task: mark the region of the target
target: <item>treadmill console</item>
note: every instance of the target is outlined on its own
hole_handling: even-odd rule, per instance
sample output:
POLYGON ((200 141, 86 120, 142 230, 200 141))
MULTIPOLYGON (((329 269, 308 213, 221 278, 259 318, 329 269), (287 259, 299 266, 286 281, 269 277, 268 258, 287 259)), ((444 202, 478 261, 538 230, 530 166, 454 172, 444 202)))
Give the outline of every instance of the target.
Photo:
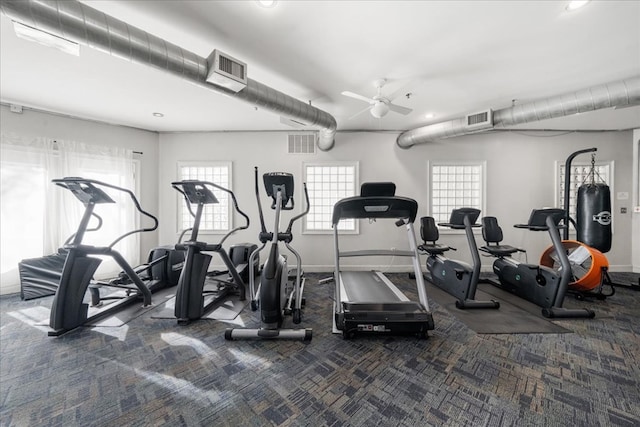
POLYGON ((395 184, 391 182, 369 182, 361 184, 361 197, 391 197, 395 196, 395 192, 396 188, 395 184))

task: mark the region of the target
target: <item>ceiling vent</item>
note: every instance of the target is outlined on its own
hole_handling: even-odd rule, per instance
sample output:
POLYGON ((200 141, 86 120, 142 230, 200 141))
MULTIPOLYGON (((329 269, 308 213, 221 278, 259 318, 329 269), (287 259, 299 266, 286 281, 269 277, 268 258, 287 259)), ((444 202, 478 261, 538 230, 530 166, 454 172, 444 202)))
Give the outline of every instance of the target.
POLYGON ((288 154, 315 154, 315 146, 317 137, 315 133, 292 133, 288 135, 288 154))
POLYGON ((467 129, 473 130, 477 130, 488 129, 493 127, 493 122, 492 109, 487 110, 467 115, 465 119, 465 124, 467 129))
POLYGON ((246 64, 228 55, 223 53, 218 50, 214 50, 207 59, 208 73, 206 81, 212 84, 226 88, 236 93, 247 87, 247 68, 246 64))

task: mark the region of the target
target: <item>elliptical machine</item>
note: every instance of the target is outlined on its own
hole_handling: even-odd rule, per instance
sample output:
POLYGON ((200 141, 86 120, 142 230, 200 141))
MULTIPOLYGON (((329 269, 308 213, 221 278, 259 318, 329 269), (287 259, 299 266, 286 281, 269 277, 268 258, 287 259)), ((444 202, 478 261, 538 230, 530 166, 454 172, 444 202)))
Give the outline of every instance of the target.
POLYGON ((184 180, 171 183, 172 187, 183 195, 187 208, 194 219, 193 226, 189 229, 184 230, 182 235, 191 230, 191 235, 188 241, 176 244, 176 249, 186 252, 185 263, 177 285, 174 313, 178 324, 185 325, 200 318, 227 297, 233 295, 238 295, 240 301, 246 301, 246 287, 243 278, 247 274, 246 270, 253 267, 257 271, 259 259, 255 257, 253 265, 246 262, 250 255, 258 246, 254 244, 248 244, 231 246, 229 255, 222 246, 226 239, 239 230, 248 229, 250 222, 249 217, 239 208, 234 192, 211 182, 195 180, 184 180), (244 224, 231 230, 221 238, 217 244, 211 244, 198 240, 199 231, 202 214, 206 205, 219 203, 212 190, 217 189, 230 195, 234 210, 244 218, 244 224), (223 279, 223 274, 212 276, 208 275, 208 268, 212 257, 204 252, 213 252, 218 254, 227 268, 230 280, 223 279), (191 204, 197 205, 194 213, 191 204))
MULTIPOLYGON (((556 208, 534 209, 531 213, 528 223, 513 225, 517 228, 527 229, 531 231, 548 231, 561 266, 558 271, 545 266, 518 262, 510 256, 520 249, 507 246, 488 244, 479 249, 497 258, 493 265, 493 271, 498 276, 499 282, 484 280, 487 282, 542 307, 542 316, 549 318, 592 318, 596 315, 591 309, 569 309, 562 306, 572 275, 571 264, 562 243, 559 232, 559 223, 565 218, 565 210, 556 208)), ((494 217, 486 217, 482 219, 484 241, 498 243, 502 240, 502 232, 494 217)))
POLYGON ((444 252, 457 249, 452 247, 438 244, 439 232, 433 217, 421 217, 421 236, 424 242, 417 249, 428 253, 426 264, 428 272, 426 279, 444 291, 457 298, 456 307, 460 309, 498 309, 501 304, 497 301, 479 301, 475 299, 475 295, 480 274, 481 262, 472 228, 481 226, 475 223, 480 214, 480 210, 473 208, 461 208, 452 210, 449 223, 442 223, 438 225, 457 230, 464 229, 466 235, 473 261, 473 267, 462 261, 448 258, 444 256, 444 252))
POLYGON ((292 173, 273 172, 264 174, 263 179, 267 195, 272 198, 271 209, 275 210, 274 232, 268 232, 265 225, 259 191, 258 168, 255 167, 255 189, 261 226, 259 237, 262 246, 251 254, 249 261, 250 266, 254 260, 270 241, 270 250, 268 258, 263 267, 258 288, 255 288, 255 275, 252 269, 249 273, 249 284, 251 299, 251 307, 254 312, 260 308, 262 327, 257 329, 230 328, 225 331, 225 339, 229 340, 255 338, 262 339, 297 339, 310 342, 312 335, 312 329, 281 329, 285 315, 292 315, 294 324, 300 324, 302 319, 303 293, 305 280, 302 276, 301 256, 290 245, 293 238, 292 229, 294 222, 307 214, 310 208, 306 183, 303 184, 306 206, 304 211, 291 219, 285 232, 279 231, 280 215, 283 210, 293 210, 295 206, 293 197, 294 191, 294 181, 292 173), (289 281, 287 257, 280 252, 279 242, 283 242, 296 259, 295 281, 289 281))
POLYGON ((161 289, 176 285, 184 259, 184 254, 171 248, 157 248, 152 250, 149 256, 148 263, 134 268, 113 247, 124 238, 137 233, 154 231, 158 225, 157 218, 142 209, 136 197, 130 190, 99 181, 77 177, 67 177, 53 180, 56 185, 70 191, 86 208, 76 231, 63 246, 67 253, 59 284, 54 297, 50 314, 50 327, 49 336, 58 336, 79 326, 106 316, 131 304, 142 299, 142 309, 152 306, 152 293, 161 289), (107 188, 125 193, 130 197, 138 212, 153 222, 151 226, 130 231, 120 236, 107 246, 102 247, 83 244, 84 233, 98 230, 102 224, 102 218, 93 211, 99 204, 116 203, 102 188, 107 188), (102 260, 88 255, 99 255, 112 257, 123 270, 118 277, 107 281, 93 281, 93 276, 102 260), (101 297, 99 289, 104 286, 123 289, 126 294, 101 297), (84 300, 88 288, 90 292, 92 311, 84 300), (92 217, 99 222, 95 228, 87 228, 92 217), (108 304, 104 304, 104 300, 113 300, 108 304))

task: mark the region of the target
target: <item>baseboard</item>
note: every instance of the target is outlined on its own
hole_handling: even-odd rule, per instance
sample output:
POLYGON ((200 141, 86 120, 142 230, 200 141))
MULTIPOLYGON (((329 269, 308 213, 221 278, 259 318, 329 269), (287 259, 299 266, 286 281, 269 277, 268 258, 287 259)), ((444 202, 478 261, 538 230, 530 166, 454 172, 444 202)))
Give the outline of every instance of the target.
POLYGON ((10 284, 12 285, 3 285, 1 289, 0 290, 0 295, 2 296, 7 295, 16 294, 20 293, 20 285, 18 284, 14 284, 16 285, 10 284))

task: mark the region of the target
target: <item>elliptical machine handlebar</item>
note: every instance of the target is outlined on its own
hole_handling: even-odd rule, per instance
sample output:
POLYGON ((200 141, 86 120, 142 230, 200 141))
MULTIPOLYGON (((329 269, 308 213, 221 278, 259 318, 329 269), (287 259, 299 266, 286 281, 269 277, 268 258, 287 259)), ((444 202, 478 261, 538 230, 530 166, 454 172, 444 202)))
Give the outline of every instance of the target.
MULTIPOLYGON (((263 178, 267 194, 274 199, 270 208, 278 210, 292 210, 295 205, 293 195, 293 177, 290 173, 275 172, 264 174, 263 178)), ((288 243, 292 242, 292 229, 294 222, 307 215, 310 210, 310 202, 306 183, 303 183, 303 187, 306 206, 304 211, 290 219, 287 229, 282 233, 278 231, 270 232, 266 228, 262 206, 260 199, 259 181, 258 167, 254 167, 255 186, 255 190, 261 227, 261 231, 259 235, 259 239, 263 244, 274 239, 274 232, 277 232, 276 239, 288 243)))
POLYGON ((100 228, 102 224, 101 218, 92 212, 93 205, 105 203, 115 203, 99 186, 110 188, 128 194, 138 212, 149 218, 153 221, 153 226, 149 227, 132 230, 120 236, 106 247, 111 248, 121 240, 133 234, 144 232, 148 232, 156 230, 158 226, 158 219, 153 215, 143 210, 138 200, 131 190, 110 184, 101 181, 79 177, 65 177, 61 179, 52 179, 53 183, 72 192, 83 204, 87 208, 91 205, 91 216, 96 216, 99 221, 98 226, 92 229, 86 229, 86 221, 82 221, 79 230, 66 241, 69 242, 72 238, 79 237, 74 243, 79 244, 81 241, 85 231, 94 231, 100 228))
MULTIPOLYGON (((291 232, 294 222, 303 217, 307 215, 310 210, 310 205, 307 187, 306 182, 303 184, 304 196, 305 194, 306 209, 301 213, 290 220, 286 233, 291 236, 291 232)), ((291 240, 290 238, 289 243, 291 240)))

